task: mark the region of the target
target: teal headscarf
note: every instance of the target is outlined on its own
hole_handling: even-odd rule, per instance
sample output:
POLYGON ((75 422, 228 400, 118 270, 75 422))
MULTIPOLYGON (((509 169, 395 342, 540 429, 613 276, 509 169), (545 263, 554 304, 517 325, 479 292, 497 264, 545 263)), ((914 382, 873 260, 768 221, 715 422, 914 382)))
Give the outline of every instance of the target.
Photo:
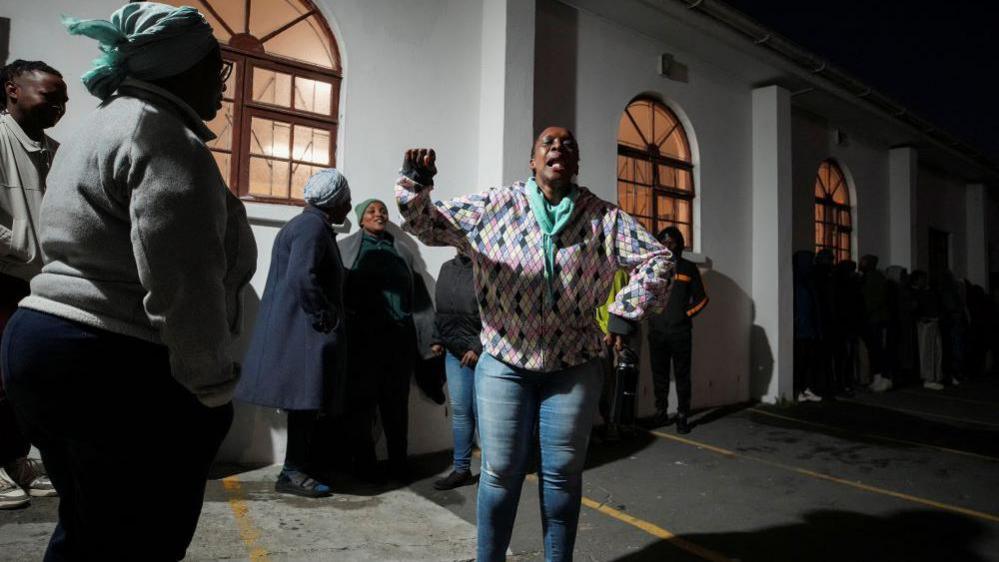
POLYGON ((575 200, 578 192, 574 184, 566 196, 556 205, 549 204, 532 176, 526 181, 525 188, 529 203, 543 235, 543 245, 545 264, 545 277, 548 282, 549 295, 553 297, 554 261, 554 237, 560 233, 568 223, 573 213, 575 200))
POLYGON ((210 25, 201 13, 190 7, 176 7, 153 2, 128 3, 113 13, 110 20, 84 20, 63 16, 62 21, 71 35, 82 35, 98 40, 103 54, 93 62, 93 68, 82 77, 83 83, 92 94, 103 100, 111 96, 127 76, 143 80, 154 80, 178 74, 195 65, 217 45, 210 25))

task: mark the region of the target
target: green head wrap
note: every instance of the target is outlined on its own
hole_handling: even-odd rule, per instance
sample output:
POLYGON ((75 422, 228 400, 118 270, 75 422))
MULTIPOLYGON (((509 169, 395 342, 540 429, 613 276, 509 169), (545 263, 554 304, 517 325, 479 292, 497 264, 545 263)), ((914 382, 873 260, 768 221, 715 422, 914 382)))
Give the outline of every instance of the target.
POLYGON ((177 7, 151 2, 128 3, 113 13, 110 20, 84 20, 63 16, 62 21, 71 35, 83 35, 99 41, 102 55, 93 62, 93 68, 82 77, 83 83, 93 95, 103 100, 111 96, 125 78, 130 76, 142 80, 154 80, 178 74, 195 65, 217 45, 210 25, 201 13, 190 7, 177 7))
POLYGON ((384 202, 376 198, 370 198, 363 201, 355 206, 355 211, 359 225, 361 222, 364 214, 367 208, 372 204, 376 202, 381 203, 387 207, 384 202))

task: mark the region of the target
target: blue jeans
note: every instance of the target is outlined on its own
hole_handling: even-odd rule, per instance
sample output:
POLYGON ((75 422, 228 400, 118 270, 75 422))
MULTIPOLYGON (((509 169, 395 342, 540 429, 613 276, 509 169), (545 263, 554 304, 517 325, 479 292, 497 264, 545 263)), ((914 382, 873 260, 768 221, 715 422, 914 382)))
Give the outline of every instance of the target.
POLYGON ((557 372, 541 373, 512 367, 485 353, 477 364, 475 379, 477 412, 483 459, 477 502, 477 558, 480 562, 503 561, 511 538, 523 481, 531 461, 536 434, 540 445, 539 486, 546 559, 550 561, 572 560, 582 494, 582 474, 590 432, 601 389, 602 373, 599 359, 557 372))
POLYGON ((461 359, 448 352, 445 359, 445 366, 452 413, 452 421, 454 445, 454 470, 466 472, 470 470, 471 457, 476 427, 475 412, 475 372, 473 368, 461 366, 461 359))

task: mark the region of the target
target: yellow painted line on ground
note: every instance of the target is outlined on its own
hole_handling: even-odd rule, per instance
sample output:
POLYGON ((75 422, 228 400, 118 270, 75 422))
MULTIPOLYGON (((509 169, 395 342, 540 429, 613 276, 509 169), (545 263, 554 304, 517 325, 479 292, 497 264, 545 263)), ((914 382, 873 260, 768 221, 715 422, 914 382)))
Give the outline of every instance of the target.
POLYGON ((586 497, 582 497, 582 505, 639 529, 651 535, 664 540, 672 546, 709 561, 716 562, 731 562, 732 559, 722 554, 703 547, 679 537, 668 531, 652 523, 643 520, 586 497))
MULTIPOLYGON (((582 496, 582 505, 644 531, 648 534, 667 541, 672 545, 687 552, 713 562, 731 562, 731 558, 678 537, 669 531, 652 523, 633 516, 590 498, 582 496)), ((537 483, 539 480, 536 474, 527 474, 526 478, 530 481, 537 483)), ((480 450, 473 450, 473 456, 482 459, 480 450)))
POLYGON ((915 396, 926 397, 936 399, 943 399, 962 402, 979 405, 989 406, 999 408, 999 402, 972 399, 952 396, 934 391, 934 393, 922 392, 911 389, 901 389, 899 392, 915 396))
POLYGON ((250 560, 254 562, 270 562, 268 551, 257 543, 261 535, 261 531, 255 526, 249 514, 249 507, 246 502, 239 478, 234 475, 222 479, 223 486, 229 496, 228 502, 235 519, 240 536, 249 554, 250 560))
POLYGON ((866 433, 857 432, 822 423, 799 419, 794 417, 786 416, 756 408, 748 408, 749 411, 766 416, 789 421, 804 425, 821 428, 845 434, 857 435, 861 437, 888 442, 920 447, 997 462, 999 458, 978 453, 907 440, 866 433))
POLYGON ((999 515, 983 512, 939 502, 854 481, 847 480, 822 473, 762 458, 746 455, 690 439, 655 431, 648 432, 658 437, 682 443, 721 454, 730 458, 740 458, 818 479, 848 486, 856 489, 887 496, 939 509, 969 516, 992 522, 999 523, 999 515))
POLYGON ((999 423, 989 422, 956 417, 952 416, 909 409, 870 403, 863 401, 851 399, 839 399, 840 401, 855 404, 913 415, 917 417, 930 417, 937 418, 969 425, 978 425, 999 428, 999 423))

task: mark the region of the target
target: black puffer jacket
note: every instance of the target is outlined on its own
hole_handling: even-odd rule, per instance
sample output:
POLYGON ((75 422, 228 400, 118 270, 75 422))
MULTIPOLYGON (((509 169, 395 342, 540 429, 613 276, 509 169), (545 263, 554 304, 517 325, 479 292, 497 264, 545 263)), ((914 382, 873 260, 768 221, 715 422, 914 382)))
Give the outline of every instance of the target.
POLYGON ((480 333, 482 328, 477 299, 475 293, 472 263, 470 259, 459 255, 443 264, 436 285, 436 314, 434 328, 434 342, 442 344, 453 356, 461 358, 469 349, 481 356, 482 348, 480 333))

